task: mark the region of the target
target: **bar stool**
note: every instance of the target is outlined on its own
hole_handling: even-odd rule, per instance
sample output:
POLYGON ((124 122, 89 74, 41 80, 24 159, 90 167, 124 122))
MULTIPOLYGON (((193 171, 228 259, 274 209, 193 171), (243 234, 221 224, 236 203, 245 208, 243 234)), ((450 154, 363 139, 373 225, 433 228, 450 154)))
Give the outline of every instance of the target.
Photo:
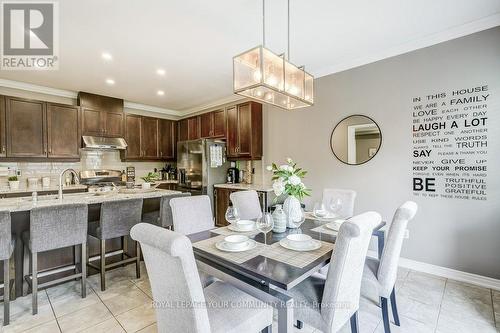
POLYGON ((29 272, 26 257, 29 252, 30 255, 29 262, 31 262, 31 282, 30 275, 25 275, 26 282, 31 285, 32 295, 32 312, 34 315, 38 313, 37 296, 38 289, 39 289, 77 278, 81 278, 81 294, 82 298, 86 298, 86 249, 88 221, 88 208, 86 204, 61 204, 56 206, 40 207, 33 208, 30 213, 30 230, 23 232, 22 237, 24 245, 24 249, 25 263, 24 272, 29 272), (75 247, 81 245, 81 254, 80 271, 78 271, 78 265, 74 265, 74 274, 38 285, 38 277, 39 272, 37 264, 38 253, 71 246, 75 247))
POLYGON ((160 210, 156 211, 145 213, 142 218, 142 222, 148 223, 168 229, 172 229, 173 223, 172 210, 170 206, 170 200, 176 198, 189 196, 191 195, 188 191, 183 193, 162 196, 160 200, 160 210))
POLYGON ((3 298, 4 304, 4 314, 3 325, 5 326, 9 324, 10 312, 10 308, 9 304, 10 298, 10 258, 13 252, 14 248, 14 240, 11 235, 11 219, 9 211, 0 211, 0 258, 3 262, 4 276, 4 281, 2 286, 1 286, 4 290, 4 294, 3 298))
POLYGON ((100 272, 101 290, 105 292, 105 273, 107 269, 135 262, 136 266, 136 276, 140 279, 140 247, 138 242, 136 242, 136 256, 130 256, 127 252, 126 239, 130 234, 130 229, 136 224, 141 222, 143 199, 130 199, 106 202, 101 203, 100 220, 89 223, 89 235, 100 240, 100 265, 96 266, 89 261, 88 265, 100 272), (106 265, 106 248, 105 243, 107 239, 122 238, 122 248, 119 253, 113 252, 109 255, 122 254, 122 260, 106 265))

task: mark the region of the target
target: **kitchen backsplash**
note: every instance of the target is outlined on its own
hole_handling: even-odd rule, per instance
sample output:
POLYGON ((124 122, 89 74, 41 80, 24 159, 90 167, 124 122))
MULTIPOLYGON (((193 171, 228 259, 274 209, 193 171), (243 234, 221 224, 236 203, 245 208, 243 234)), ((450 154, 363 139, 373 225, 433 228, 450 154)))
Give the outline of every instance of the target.
MULTIPOLYGON (((119 151, 80 150, 80 154, 81 158, 80 162, 43 162, 39 163, 25 162, 10 162, 0 163, 0 167, 9 167, 9 176, 14 175, 16 170, 22 171, 19 179, 22 185, 25 185, 28 177, 35 177, 39 179, 46 176, 51 177, 51 184, 58 184, 58 179, 60 172, 66 168, 72 168, 78 171, 92 169, 102 169, 125 170, 127 166, 134 166, 136 170, 136 178, 146 175, 148 172, 152 172, 154 168, 161 169, 166 163, 164 162, 121 162, 119 151)), ((0 188, 4 188, 8 187, 8 176, 0 176, 0 188)), ((172 162, 167 162, 173 164, 172 162)))

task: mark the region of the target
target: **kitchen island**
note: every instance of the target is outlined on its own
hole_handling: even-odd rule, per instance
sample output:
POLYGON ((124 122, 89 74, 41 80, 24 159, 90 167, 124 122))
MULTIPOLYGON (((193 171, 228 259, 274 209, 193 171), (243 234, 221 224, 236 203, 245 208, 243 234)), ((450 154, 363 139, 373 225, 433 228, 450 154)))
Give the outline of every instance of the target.
MULTIPOLYGON (((15 275, 15 293, 16 297, 22 295, 23 269, 23 245, 21 236, 24 231, 29 230, 30 218, 30 212, 33 207, 48 207, 68 203, 86 203, 88 206, 88 221, 99 221, 101 203, 132 198, 144 198, 143 214, 157 210, 159 210, 160 198, 163 196, 173 195, 181 192, 176 191, 157 189, 149 192, 135 193, 111 193, 104 195, 100 195, 88 192, 64 195, 62 202, 55 195, 39 196, 37 202, 33 202, 32 197, 8 198, 0 200, 0 210, 7 210, 11 212, 12 226, 11 232, 16 240, 14 253, 15 275)), ((78 253, 74 254, 72 247, 55 250, 40 254, 38 259, 40 272, 75 264, 74 259, 75 256, 77 264, 80 257, 78 253)), ((99 244, 97 240, 90 238, 88 240, 88 253, 89 259, 99 253, 99 244)), ((121 239, 114 239, 107 241, 106 247, 111 252, 121 249, 121 239)), ((68 275, 72 272, 66 269, 63 269, 55 275, 51 275, 51 278, 68 275)), ((132 255, 136 254, 134 246, 129 246, 127 251, 132 255)), ((89 269, 89 274, 97 273, 94 269, 89 269)), ((113 262, 113 258, 109 257, 110 262, 113 262)), ((43 276, 40 282, 44 282, 43 276)), ((132 241, 127 243, 131 245, 132 241)))

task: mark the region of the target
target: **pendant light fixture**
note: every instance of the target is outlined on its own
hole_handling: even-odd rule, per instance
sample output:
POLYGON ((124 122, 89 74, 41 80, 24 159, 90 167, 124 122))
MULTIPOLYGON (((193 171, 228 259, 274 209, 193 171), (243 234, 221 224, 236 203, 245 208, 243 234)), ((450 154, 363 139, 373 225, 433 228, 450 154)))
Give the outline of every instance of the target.
POLYGON ((288 43, 286 60, 284 54, 278 55, 274 53, 265 47, 265 0, 262 0, 262 21, 263 35, 262 44, 243 53, 233 58, 233 89, 234 93, 289 110, 310 106, 314 104, 314 77, 305 71, 303 66, 299 67, 290 62, 290 0, 287 0, 288 10, 287 29, 288 43))

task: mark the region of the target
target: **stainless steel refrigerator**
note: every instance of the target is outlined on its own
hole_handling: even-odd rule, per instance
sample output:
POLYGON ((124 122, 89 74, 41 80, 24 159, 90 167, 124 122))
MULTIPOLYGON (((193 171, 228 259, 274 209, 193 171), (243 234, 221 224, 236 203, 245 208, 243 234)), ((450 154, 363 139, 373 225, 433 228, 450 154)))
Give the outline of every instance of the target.
POLYGON ((212 206, 214 201, 214 184, 225 183, 227 178, 227 170, 230 164, 226 159, 226 143, 220 140, 206 139, 198 139, 200 140, 181 141, 177 143, 178 190, 183 191, 187 191, 194 195, 206 194, 211 198, 212 206))

